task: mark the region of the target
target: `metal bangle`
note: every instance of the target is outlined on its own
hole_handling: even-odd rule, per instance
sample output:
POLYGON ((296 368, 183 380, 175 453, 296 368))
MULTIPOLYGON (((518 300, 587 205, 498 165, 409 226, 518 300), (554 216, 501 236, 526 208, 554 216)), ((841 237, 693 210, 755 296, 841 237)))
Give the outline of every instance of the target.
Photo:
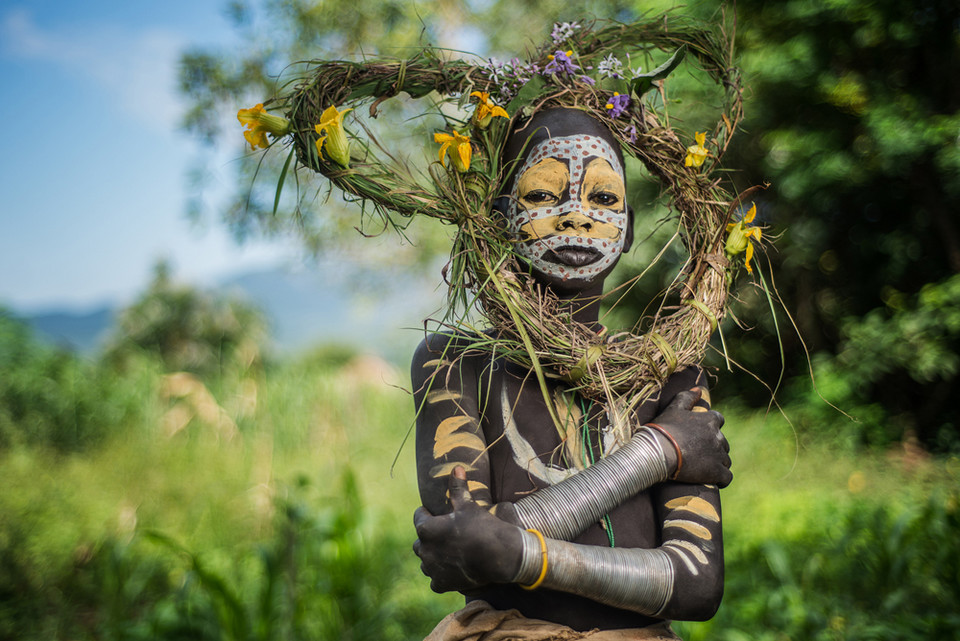
POLYGON ((582 596, 612 606, 627 609, 649 615, 657 615, 662 611, 673 594, 674 582, 674 568, 668 553, 660 549, 613 548, 573 544, 561 541, 547 540, 547 546, 550 564, 542 586, 582 596))
POLYGON ((540 530, 548 539, 571 540, 612 509, 643 490, 668 478, 665 455, 659 441, 650 429, 643 427, 625 445, 591 466, 558 483, 521 498, 514 503, 521 527, 540 530))
POLYGON ((535 581, 531 584, 520 583, 520 588, 527 590, 535 590, 542 584, 545 579, 548 569, 548 560, 549 558, 546 541, 542 533, 534 529, 528 529, 527 532, 534 534, 539 539, 542 566, 540 572, 535 581))
POLYGON ((546 543, 541 544, 541 538, 527 530, 521 531, 522 547, 521 563, 513 582, 523 585, 528 585, 536 583, 543 569, 544 564, 542 557, 546 549, 546 543))
POLYGON ((681 449, 675 438, 662 426, 656 423, 651 422, 644 425, 644 427, 654 429, 664 435, 672 445, 675 451, 677 459, 677 464, 674 473, 670 476, 670 480, 676 480, 683 466, 683 457, 681 449))

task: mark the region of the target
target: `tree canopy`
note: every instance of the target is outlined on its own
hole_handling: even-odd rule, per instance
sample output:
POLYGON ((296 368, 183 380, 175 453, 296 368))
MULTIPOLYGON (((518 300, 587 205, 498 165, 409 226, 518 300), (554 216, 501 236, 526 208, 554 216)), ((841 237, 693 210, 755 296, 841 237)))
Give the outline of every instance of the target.
MULTIPOLYGON (((960 201, 960 86, 950 81, 960 70, 960 4, 946 0, 928 0, 907 4, 888 1, 842 0, 827 3, 798 0, 772 4, 748 0, 738 3, 742 61, 752 93, 739 146, 729 162, 752 181, 770 181, 771 186, 760 209, 770 227, 781 234, 773 260, 777 284, 810 349, 834 355, 838 366, 853 378, 851 394, 839 403, 881 403, 897 426, 895 435, 911 429, 929 442, 955 439, 957 424, 947 399, 956 397, 959 381, 952 353, 958 348, 958 332, 951 315, 941 311, 956 302, 934 301, 931 293, 951 291, 960 269, 960 238, 955 215, 960 201), (916 350, 918 328, 907 318, 923 324, 923 339, 939 356, 916 350)), ((761 370, 775 350, 769 337, 753 359, 743 353, 749 367, 761 370)), ((797 348, 797 339, 786 332, 788 352, 797 348)))

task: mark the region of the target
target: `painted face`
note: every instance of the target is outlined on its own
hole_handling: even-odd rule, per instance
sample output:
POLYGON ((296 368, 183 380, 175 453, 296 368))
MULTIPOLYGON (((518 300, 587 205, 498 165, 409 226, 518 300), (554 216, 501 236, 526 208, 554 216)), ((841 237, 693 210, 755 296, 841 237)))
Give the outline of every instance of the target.
POLYGON ((520 169, 512 191, 508 214, 511 236, 516 239, 515 251, 541 273, 564 281, 573 279, 588 280, 596 277, 612 266, 623 251, 627 221, 623 169, 611 145, 599 137, 586 134, 551 138, 538 144, 531 149, 520 169))

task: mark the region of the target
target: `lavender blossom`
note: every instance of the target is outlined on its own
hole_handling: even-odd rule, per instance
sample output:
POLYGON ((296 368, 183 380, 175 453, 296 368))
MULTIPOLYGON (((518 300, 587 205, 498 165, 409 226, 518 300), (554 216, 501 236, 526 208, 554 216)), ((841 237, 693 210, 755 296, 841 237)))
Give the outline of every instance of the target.
POLYGON ((509 66, 504 63, 491 58, 480 67, 486 70, 490 80, 495 83, 502 83, 506 78, 508 67, 509 66))
POLYGON ((497 88, 496 93, 502 102, 509 102, 526 83, 542 72, 540 66, 534 63, 529 63, 515 57, 507 62, 502 62, 491 58, 480 66, 486 73, 489 79, 497 88))
POLYGON ((514 76, 519 84, 524 84, 532 78, 540 73, 540 69, 538 65, 534 63, 523 63, 519 58, 514 58, 509 62, 514 76))
POLYGON ((626 128, 625 133, 627 135, 627 139, 630 144, 636 144, 638 136, 638 133, 635 125, 631 124, 630 126, 626 128))
POLYGON ((572 51, 565 52, 558 49, 553 55, 549 63, 544 67, 543 72, 546 75, 559 73, 560 72, 571 75, 580 70, 580 67, 574 63, 570 56, 572 55, 572 51))
POLYGON ((625 112, 629 106, 630 100, 629 95, 623 94, 616 92, 609 98, 605 107, 609 112, 609 116, 614 119, 617 118, 625 112))

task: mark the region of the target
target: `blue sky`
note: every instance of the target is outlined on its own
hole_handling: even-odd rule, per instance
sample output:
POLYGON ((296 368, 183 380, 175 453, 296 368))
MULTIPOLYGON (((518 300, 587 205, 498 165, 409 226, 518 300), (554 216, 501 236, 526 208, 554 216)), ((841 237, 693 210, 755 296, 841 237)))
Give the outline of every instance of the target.
MULTIPOLYGON (((156 260, 167 259, 178 277, 205 286, 227 274, 282 262, 296 255, 296 248, 281 243, 249 242, 239 248, 213 214, 199 226, 187 220, 188 172, 205 151, 187 135, 176 130, 183 103, 175 91, 178 56, 187 46, 232 46, 233 33, 223 13, 225 0, 106 1, 0 0, 0 90, 6 114, 0 169, 0 304, 24 313, 58 306, 80 310, 101 304, 126 302, 148 283, 156 260)), ((240 146, 222 145, 226 149, 206 165, 214 173, 209 199, 223 198, 233 177, 232 156, 243 152, 240 146)))

